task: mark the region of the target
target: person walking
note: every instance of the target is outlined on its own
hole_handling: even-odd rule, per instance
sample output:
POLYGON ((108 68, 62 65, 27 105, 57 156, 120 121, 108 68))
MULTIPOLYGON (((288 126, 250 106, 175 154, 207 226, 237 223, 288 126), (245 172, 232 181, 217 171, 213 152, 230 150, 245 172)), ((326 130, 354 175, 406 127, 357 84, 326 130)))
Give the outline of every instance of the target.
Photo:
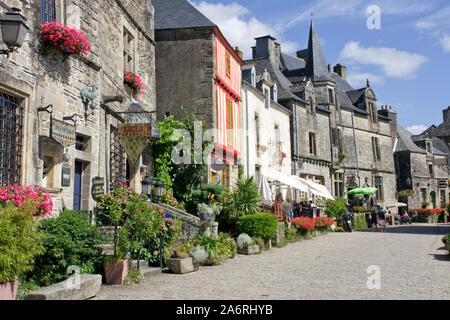
POLYGON ((376 230, 374 229, 378 229, 378 225, 377 212, 374 208, 371 213, 371 220, 370 220, 373 233, 376 230))
POLYGON ((379 223, 381 228, 381 232, 386 232, 386 223, 387 213, 385 209, 381 208, 378 213, 378 223, 379 223))

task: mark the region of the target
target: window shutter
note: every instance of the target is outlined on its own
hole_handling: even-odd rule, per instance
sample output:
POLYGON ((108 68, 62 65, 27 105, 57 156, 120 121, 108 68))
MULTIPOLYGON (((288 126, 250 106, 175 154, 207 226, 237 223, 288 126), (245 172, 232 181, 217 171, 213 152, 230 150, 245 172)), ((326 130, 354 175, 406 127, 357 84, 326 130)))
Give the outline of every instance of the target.
POLYGON ((227 104, 226 109, 227 107, 227 120, 226 118, 227 126, 227 142, 228 146, 230 146, 234 147, 234 130, 233 122, 234 124, 233 109, 233 103, 231 99, 227 98, 226 102, 227 104))

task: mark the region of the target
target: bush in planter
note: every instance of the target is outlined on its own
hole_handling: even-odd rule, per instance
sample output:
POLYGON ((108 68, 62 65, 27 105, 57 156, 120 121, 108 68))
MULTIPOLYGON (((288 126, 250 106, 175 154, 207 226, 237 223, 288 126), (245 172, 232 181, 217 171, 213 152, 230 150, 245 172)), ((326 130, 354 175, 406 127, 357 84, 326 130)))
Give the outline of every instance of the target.
POLYGON ((17 209, 14 205, 10 205, 0 208, 0 285, 17 281, 20 276, 33 269, 33 259, 44 251, 42 243, 44 236, 37 228, 36 218, 33 216, 35 203, 31 202, 27 202, 17 209))
MULTIPOLYGON (((208 256, 200 265, 219 265, 225 260, 234 258, 237 254, 237 250, 236 245, 232 239, 230 239, 230 234, 220 233, 218 237, 210 237, 206 235, 201 236, 194 239, 189 242, 189 246, 199 249, 198 255, 201 255, 202 251, 199 247, 203 248, 207 252, 208 256)), ((194 259, 194 263, 199 260, 191 253, 194 259)))
POLYGON ((101 235, 99 229, 91 224, 89 214, 85 212, 65 210, 61 212, 60 217, 47 219, 40 224, 39 229, 45 236, 43 244, 45 248, 45 253, 36 258, 33 270, 28 276, 36 282, 44 286, 48 286, 64 280, 70 276, 67 272, 68 267, 74 265, 79 266, 82 273, 101 273, 102 259, 101 253, 99 249, 93 248, 94 245, 105 243, 105 239, 101 235))
POLYGON ((237 239, 236 238, 237 248, 239 249, 243 249, 248 247, 254 244, 254 242, 250 236, 244 233, 240 235, 239 235, 237 239))
POLYGON ((365 214, 359 214, 355 215, 356 219, 355 220, 355 224, 354 229, 367 229, 368 227, 367 219, 366 218, 365 214))
POLYGON ((291 222, 293 226, 297 228, 302 236, 306 236, 314 230, 316 226, 314 219, 307 217, 297 217, 299 218, 294 218, 291 222))
POLYGON ((332 218, 326 217, 316 217, 315 219, 314 217, 315 224, 315 228, 320 232, 325 232, 334 224, 334 220, 332 218))
POLYGON ((450 235, 447 235, 442 238, 442 243, 443 241, 444 245, 448 242, 450 242, 450 235))
POLYGON ((255 214, 243 216, 239 218, 237 225, 240 233, 245 233, 253 237, 260 237, 267 241, 272 238, 277 234, 278 222, 278 217, 274 215, 270 214, 262 213, 258 213, 260 214, 255 214))
POLYGON ((73 54, 86 55, 90 52, 91 48, 91 44, 84 35, 84 34, 75 29, 62 24, 60 24, 55 21, 41 25, 40 32, 41 40, 44 45, 44 49, 47 51, 51 49, 58 49, 65 54, 73 54))
MULTIPOLYGON (((337 198, 334 200, 328 200, 326 203, 324 212, 328 217, 335 218, 339 221, 347 212, 347 208, 345 199, 341 198, 337 198)), ((356 209, 359 210, 358 206, 356 209)))

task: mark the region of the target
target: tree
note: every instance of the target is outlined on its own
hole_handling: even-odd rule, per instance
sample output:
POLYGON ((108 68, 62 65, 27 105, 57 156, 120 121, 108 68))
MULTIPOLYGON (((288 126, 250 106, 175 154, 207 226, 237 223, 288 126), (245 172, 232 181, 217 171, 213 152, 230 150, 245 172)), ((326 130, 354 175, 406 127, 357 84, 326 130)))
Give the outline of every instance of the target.
POLYGON ((332 218, 341 219, 343 215, 347 214, 347 209, 346 200, 342 198, 337 198, 334 200, 328 200, 326 204, 325 213, 327 215, 332 218))

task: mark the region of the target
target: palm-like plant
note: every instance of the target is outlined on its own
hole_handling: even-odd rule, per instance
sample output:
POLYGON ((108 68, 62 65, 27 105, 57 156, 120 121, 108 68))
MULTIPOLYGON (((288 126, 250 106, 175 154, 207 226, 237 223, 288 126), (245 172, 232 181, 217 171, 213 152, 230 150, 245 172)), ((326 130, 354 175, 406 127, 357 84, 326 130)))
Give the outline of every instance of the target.
POLYGON ((224 198, 224 204, 223 213, 227 218, 229 220, 237 220, 240 216, 252 214, 257 214, 261 212, 259 205, 261 198, 253 177, 249 177, 251 178, 239 179, 236 186, 233 191, 226 191, 224 198))

